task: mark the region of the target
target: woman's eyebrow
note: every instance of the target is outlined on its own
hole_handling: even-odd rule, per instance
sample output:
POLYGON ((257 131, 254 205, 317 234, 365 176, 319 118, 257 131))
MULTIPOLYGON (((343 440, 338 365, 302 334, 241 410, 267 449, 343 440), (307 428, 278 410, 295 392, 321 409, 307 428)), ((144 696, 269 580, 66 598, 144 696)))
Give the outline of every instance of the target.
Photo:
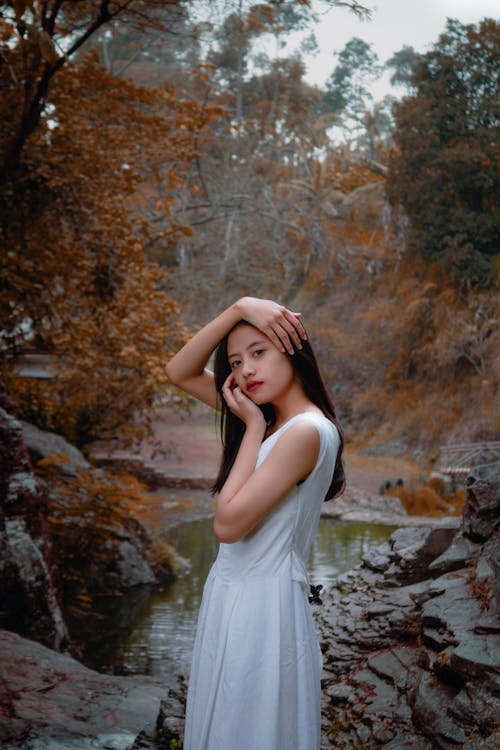
MULTIPOLYGON (((254 346, 259 345, 265 343, 265 341, 263 340, 257 340, 249 344, 246 348, 246 352, 254 346)), ((231 353, 227 355, 229 359, 230 358, 237 356, 241 356, 239 352, 234 352, 236 353, 231 353)))

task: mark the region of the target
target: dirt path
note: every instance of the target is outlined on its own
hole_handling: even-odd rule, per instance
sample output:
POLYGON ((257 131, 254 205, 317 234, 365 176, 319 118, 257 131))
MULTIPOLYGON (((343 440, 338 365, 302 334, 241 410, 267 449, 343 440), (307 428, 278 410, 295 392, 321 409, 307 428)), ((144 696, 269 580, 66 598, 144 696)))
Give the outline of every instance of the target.
MULTIPOLYGON (((182 479, 197 478, 213 479, 216 473, 220 455, 220 444, 218 436, 215 414, 207 408, 198 407, 189 414, 164 409, 160 411, 154 429, 156 439, 164 448, 164 454, 153 456, 150 446, 144 445, 141 451, 142 458, 146 460, 165 476, 182 479)), ((345 450, 345 461, 348 484, 361 490, 372 493, 378 493, 381 483, 386 479, 401 477, 405 480, 417 478, 423 468, 411 460, 400 457, 366 455, 349 445, 345 450)))

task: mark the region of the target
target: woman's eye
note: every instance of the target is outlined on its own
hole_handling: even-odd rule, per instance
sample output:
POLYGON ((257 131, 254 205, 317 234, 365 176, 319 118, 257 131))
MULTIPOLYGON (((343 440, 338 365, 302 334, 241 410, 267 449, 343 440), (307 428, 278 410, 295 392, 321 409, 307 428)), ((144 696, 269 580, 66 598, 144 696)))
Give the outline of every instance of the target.
POLYGON ((254 356, 259 356, 265 351, 262 349, 257 349, 259 350, 254 350, 253 355, 254 356))
POLYGON ((240 361, 238 360, 233 360, 230 364, 231 369, 235 369, 238 365, 239 367, 240 361))

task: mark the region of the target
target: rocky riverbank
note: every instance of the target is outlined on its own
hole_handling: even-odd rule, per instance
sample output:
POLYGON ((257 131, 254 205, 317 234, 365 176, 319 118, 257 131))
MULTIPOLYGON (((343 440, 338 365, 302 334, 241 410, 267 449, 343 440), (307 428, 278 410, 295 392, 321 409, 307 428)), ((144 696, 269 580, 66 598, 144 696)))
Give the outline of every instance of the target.
POLYGON ((435 527, 399 528, 383 546, 367 551, 361 564, 339 578, 323 598, 325 604, 316 611, 324 655, 323 694, 323 749, 348 750, 385 748, 389 750, 497 750, 500 745, 500 619, 497 612, 500 599, 500 464, 477 467, 467 479, 468 496, 461 522, 454 518, 435 527))

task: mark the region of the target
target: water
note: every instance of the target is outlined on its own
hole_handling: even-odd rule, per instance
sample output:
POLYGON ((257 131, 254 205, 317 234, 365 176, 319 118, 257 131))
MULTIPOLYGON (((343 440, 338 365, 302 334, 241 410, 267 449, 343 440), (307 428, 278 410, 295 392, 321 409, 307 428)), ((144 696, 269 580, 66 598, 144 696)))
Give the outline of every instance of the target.
MULTIPOLYGON (((211 519, 201 519, 179 525, 169 532, 168 539, 176 548, 181 556, 190 561, 190 570, 161 591, 141 588, 127 596, 101 605, 106 618, 121 624, 117 635, 115 626, 113 640, 96 640, 86 645, 84 659, 86 664, 100 671, 118 674, 146 674, 158 677, 181 673, 188 674, 198 612, 205 578, 217 552, 218 543, 213 536, 211 519), (111 603, 114 611, 108 611, 111 603)), ((343 524, 325 517, 320 523, 308 565, 311 583, 327 585, 338 575, 357 564, 367 549, 386 540, 394 527, 368 524, 343 524)))

